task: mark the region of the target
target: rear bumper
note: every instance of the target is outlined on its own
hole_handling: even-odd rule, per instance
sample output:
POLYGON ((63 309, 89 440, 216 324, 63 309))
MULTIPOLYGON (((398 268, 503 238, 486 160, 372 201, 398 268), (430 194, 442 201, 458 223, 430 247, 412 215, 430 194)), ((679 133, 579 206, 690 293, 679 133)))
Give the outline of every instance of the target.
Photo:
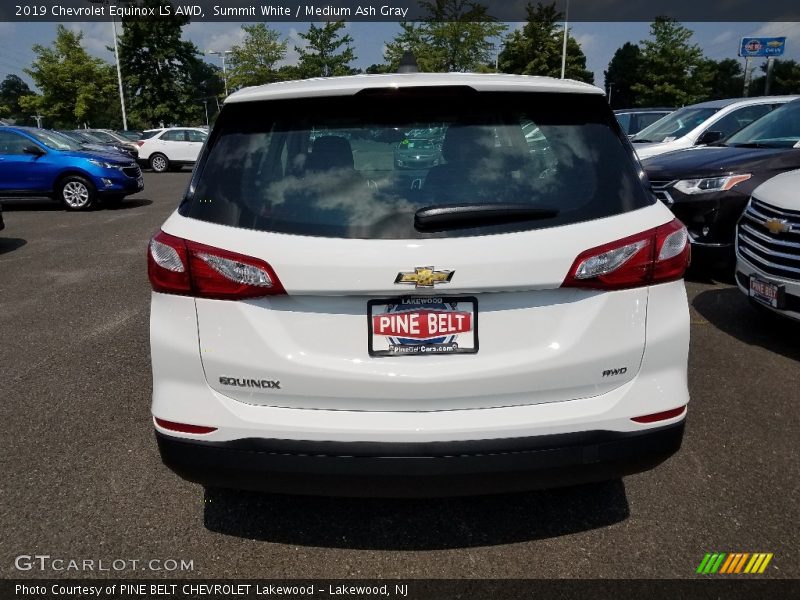
POLYGON ((685 424, 682 420, 666 426, 633 432, 595 431, 510 439, 415 443, 339 442, 257 439, 247 439, 224 442, 210 442, 173 437, 157 431, 156 437, 163 462, 184 479, 204 485, 280 493, 341 496, 426 497, 483 494, 531 490, 613 479, 653 468, 680 449, 685 424))

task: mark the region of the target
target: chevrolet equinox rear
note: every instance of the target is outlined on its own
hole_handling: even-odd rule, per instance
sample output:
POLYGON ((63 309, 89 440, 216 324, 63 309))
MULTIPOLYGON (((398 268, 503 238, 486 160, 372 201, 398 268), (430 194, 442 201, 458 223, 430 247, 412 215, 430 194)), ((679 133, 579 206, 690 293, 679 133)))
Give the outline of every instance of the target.
POLYGON ((690 256, 686 228, 649 193, 644 176, 600 89, 577 82, 509 75, 399 74, 286 82, 241 90, 227 100, 202 153, 182 204, 149 243, 148 268, 152 289, 151 335, 154 427, 163 462, 184 478, 207 485, 291 493, 393 496, 454 495, 531 489, 615 478, 654 467, 680 448, 687 405, 688 306, 682 278, 690 256), (436 150, 436 158, 398 169, 395 158, 413 138, 436 150))

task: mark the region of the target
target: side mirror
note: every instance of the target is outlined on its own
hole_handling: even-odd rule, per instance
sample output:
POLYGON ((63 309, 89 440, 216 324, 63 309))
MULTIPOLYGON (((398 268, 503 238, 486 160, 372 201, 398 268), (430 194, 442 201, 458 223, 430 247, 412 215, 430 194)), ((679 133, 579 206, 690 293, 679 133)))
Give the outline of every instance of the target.
POLYGON ((709 144, 716 142, 720 140, 724 137, 724 133, 720 131, 706 131, 697 139, 696 145, 700 145, 709 144))
POLYGON ((42 156, 46 152, 39 147, 35 145, 28 145, 23 148, 23 153, 35 156, 42 156))

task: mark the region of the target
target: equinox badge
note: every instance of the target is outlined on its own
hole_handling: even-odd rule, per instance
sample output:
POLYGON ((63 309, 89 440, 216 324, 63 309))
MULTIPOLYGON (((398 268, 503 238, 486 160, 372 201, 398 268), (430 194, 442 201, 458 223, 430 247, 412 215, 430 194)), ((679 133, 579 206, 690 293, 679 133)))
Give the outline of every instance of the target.
POLYGON ((431 266, 426 267, 416 267, 413 272, 399 272, 394 282, 396 284, 402 284, 415 285, 416 288, 432 288, 437 284, 450 283, 454 274, 454 270, 443 270, 437 271, 431 266))

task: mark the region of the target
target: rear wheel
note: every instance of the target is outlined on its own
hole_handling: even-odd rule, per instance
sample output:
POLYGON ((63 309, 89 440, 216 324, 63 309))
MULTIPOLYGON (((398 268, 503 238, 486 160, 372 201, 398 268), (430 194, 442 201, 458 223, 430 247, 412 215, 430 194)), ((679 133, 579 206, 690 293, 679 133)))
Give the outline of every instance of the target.
POLYGON ((58 190, 58 197, 68 210, 86 210, 90 208, 96 199, 96 189, 89 180, 79 176, 68 176, 61 181, 58 190))
POLYGON ((149 163, 152 170, 156 172, 161 173, 166 172, 170 167, 170 161, 164 154, 156 153, 150 157, 149 163))

